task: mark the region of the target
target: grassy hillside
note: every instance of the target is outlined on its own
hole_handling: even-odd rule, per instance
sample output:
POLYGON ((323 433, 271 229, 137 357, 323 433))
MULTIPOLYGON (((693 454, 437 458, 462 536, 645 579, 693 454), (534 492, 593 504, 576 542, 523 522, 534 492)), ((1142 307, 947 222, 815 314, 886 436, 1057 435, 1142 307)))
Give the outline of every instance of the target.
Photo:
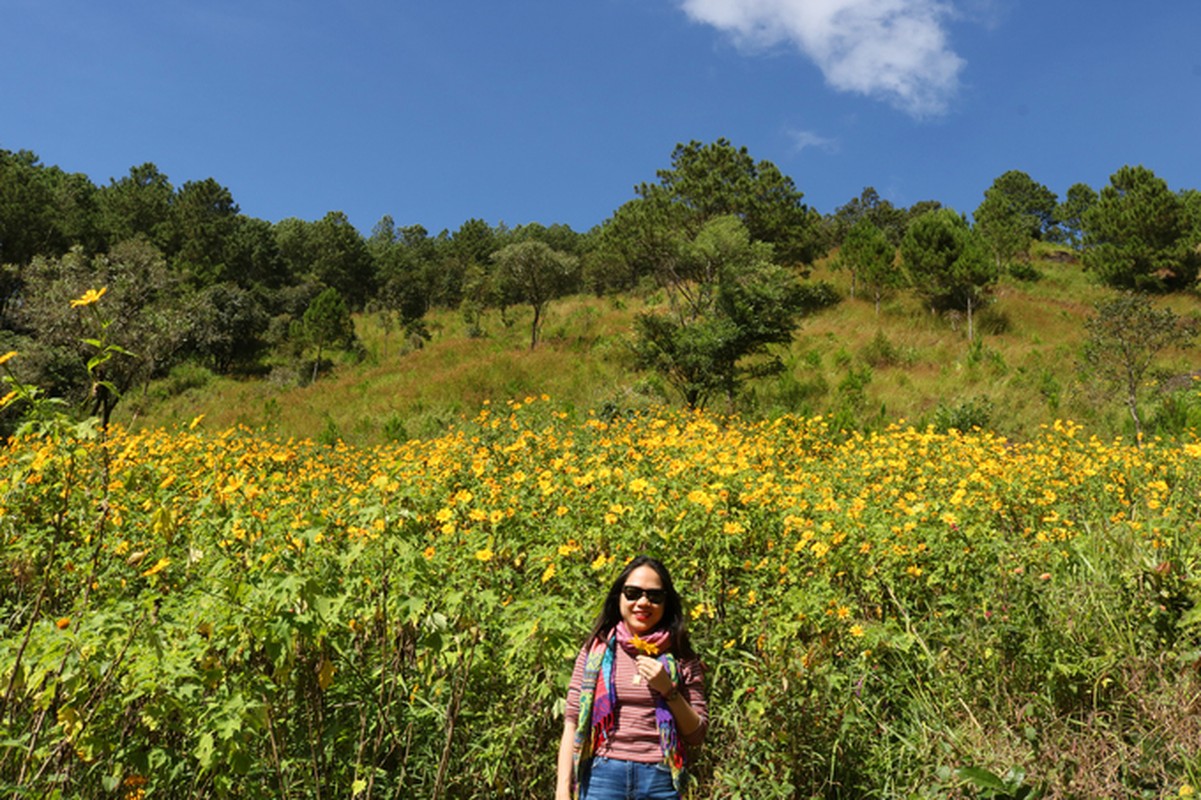
MULTIPOLYGON (((1042 277, 1032 281, 1005 277, 996 287, 993 302, 976 317, 976 343, 968 343, 964 321, 931 313, 916 296, 904 291, 876 308, 866 297, 851 297, 850 277, 819 264, 812 278, 832 282, 844 294, 844 302, 805 319, 783 357, 785 373, 754 383, 733 410, 751 418, 788 412, 833 415, 839 427, 876 428, 894 421, 964 427, 979 422, 1014 438, 1027 438, 1042 424, 1061 417, 1077 420, 1102 437, 1131 434, 1128 417, 1120 405, 1081 382, 1077 367, 1085 322, 1096 302, 1113 295, 1073 263, 1042 257, 1031 264, 1042 277)), ((414 349, 396 331, 387 336, 376 319, 362 315, 355 321, 365 356, 345 356, 313 385, 298 386, 299 365, 278 365, 267 378, 233 379, 214 376, 194 367, 183 369, 120 405, 116 419, 137 428, 179 424, 204 413, 208 426, 223 427, 239 424, 287 437, 339 438, 358 445, 436 433, 487 403, 544 394, 569 410, 617 410, 680 402, 657 376, 635 370, 628 345, 634 316, 660 298, 625 295, 619 298, 571 297, 551 303, 538 349, 528 350, 530 312, 520 307, 484 318, 485 337, 472 339, 456 311, 435 312, 429 319, 433 340, 414 349)), ((1165 374, 1188 374, 1196 368, 1196 354, 1170 352, 1161 359, 1165 374)), ((1201 313, 1201 297, 1177 295, 1160 301, 1180 313, 1201 313)))

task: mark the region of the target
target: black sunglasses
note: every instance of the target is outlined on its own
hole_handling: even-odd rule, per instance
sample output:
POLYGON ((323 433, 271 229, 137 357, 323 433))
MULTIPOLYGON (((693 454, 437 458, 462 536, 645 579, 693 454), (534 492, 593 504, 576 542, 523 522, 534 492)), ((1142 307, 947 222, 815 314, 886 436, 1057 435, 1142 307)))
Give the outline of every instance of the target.
POLYGON ((644 589, 640 587, 631 585, 625 585, 621 591, 625 599, 630 602, 635 602, 645 595, 649 602, 654 605, 661 605, 665 602, 666 596, 665 590, 661 589, 644 589))

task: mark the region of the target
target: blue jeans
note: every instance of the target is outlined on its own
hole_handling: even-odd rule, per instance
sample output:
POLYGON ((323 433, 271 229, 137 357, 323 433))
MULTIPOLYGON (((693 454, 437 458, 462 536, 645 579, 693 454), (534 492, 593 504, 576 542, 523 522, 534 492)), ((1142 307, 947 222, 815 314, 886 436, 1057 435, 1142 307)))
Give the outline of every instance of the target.
POLYGON ((580 800, 679 800, 679 796, 673 785, 670 767, 663 764, 651 764, 599 757, 594 757, 591 762, 591 769, 581 787, 580 800))

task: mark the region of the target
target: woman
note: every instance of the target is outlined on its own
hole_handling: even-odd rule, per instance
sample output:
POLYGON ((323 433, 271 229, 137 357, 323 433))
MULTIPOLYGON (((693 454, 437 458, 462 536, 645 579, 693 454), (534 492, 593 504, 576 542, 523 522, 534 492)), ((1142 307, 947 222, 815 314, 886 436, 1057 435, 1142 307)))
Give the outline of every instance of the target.
POLYGON ((568 695, 564 729, 558 756, 556 800, 643 800, 678 800, 687 780, 685 748, 701 745, 708 727, 701 664, 689 643, 681 601, 665 566, 655 559, 642 555, 632 560, 612 584, 593 629, 577 657, 568 695))

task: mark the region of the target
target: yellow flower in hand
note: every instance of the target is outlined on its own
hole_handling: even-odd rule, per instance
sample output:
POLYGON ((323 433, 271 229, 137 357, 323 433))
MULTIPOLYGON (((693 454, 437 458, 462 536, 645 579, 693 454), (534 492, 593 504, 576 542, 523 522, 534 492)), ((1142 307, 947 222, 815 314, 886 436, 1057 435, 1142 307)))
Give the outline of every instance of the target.
POLYGON ((657 656, 660 652, 659 646, 655 644, 643 639, 637 635, 631 637, 631 643, 636 650, 649 656, 657 656))

